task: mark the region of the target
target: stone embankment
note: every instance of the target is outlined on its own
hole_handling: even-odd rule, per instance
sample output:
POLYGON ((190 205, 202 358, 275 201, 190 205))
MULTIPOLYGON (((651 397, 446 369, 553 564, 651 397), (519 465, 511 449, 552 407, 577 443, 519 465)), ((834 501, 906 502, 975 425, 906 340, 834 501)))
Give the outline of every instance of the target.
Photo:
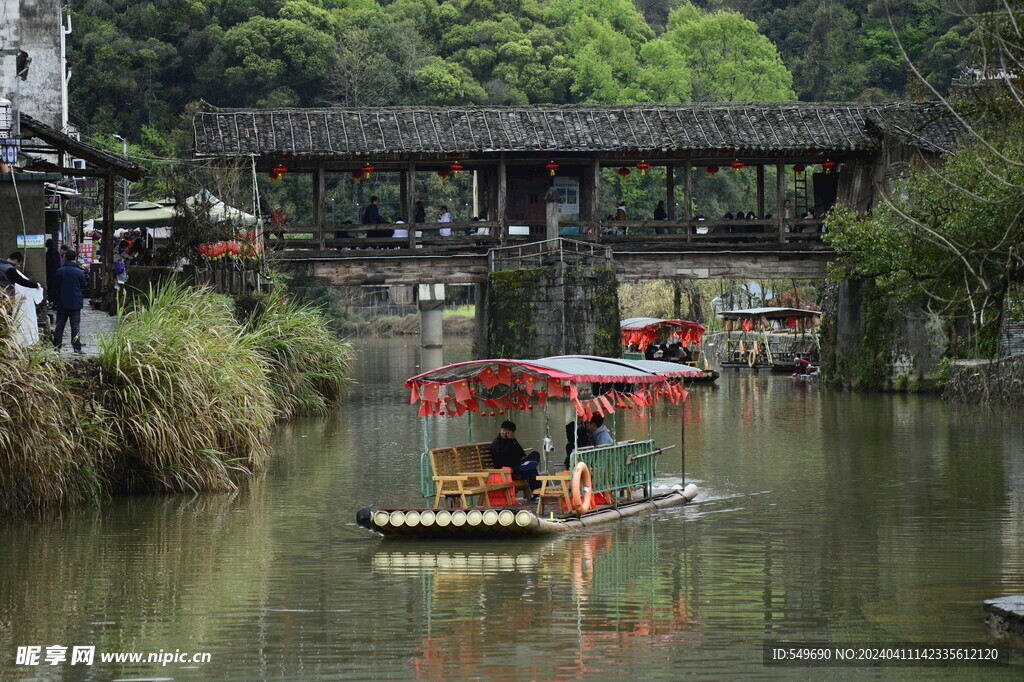
POLYGON ((943 387, 944 397, 953 401, 974 404, 989 404, 1016 407, 1024 407, 1024 353, 993 360, 954 360, 949 363, 943 387))

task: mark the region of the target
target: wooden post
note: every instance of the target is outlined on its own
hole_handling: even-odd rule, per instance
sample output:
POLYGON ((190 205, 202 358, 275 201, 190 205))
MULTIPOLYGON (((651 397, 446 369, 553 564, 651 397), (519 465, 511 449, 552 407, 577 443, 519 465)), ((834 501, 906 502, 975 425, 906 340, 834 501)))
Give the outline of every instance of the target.
POLYGON ((779 161, 776 165, 777 180, 776 184, 777 200, 777 216, 776 221, 778 232, 778 243, 786 243, 785 228, 786 220, 784 216, 785 190, 785 168, 783 162, 779 161))
MULTIPOLYGON (((505 153, 500 153, 498 161, 498 178, 497 203, 498 239, 502 246, 506 243, 508 231, 507 208, 507 167, 505 153)), ((496 235, 491 235, 492 239, 496 235)))
POLYGON ((314 238, 318 240, 318 248, 322 251, 326 249, 325 238, 325 175, 323 162, 318 162, 314 168, 313 172, 312 215, 314 230, 314 238))
POLYGON ((595 156, 591 164, 591 178, 593 187, 590 198, 590 204, 589 208, 590 218, 593 223, 593 230, 595 238, 599 238, 601 229, 600 224, 600 188, 601 168, 599 159, 595 156))
POLYGON ((765 179, 764 164, 758 164, 756 168, 757 188, 757 217, 762 220, 765 214, 765 179))
POLYGON ((692 199, 693 188, 692 185, 692 162, 688 160, 685 167, 685 176, 684 209, 686 240, 688 242, 692 241, 693 232, 692 199))
POLYGON ((558 208, 559 195, 554 187, 549 187, 545 196, 546 213, 545 232, 545 240, 552 240, 557 239, 559 230, 558 217, 559 217, 558 208))
POLYGON ((416 176, 416 164, 414 160, 410 160, 406 172, 403 177, 407 179, 405 183, 406 189, 405 204, 406 222, 408 229, 408 244, 409 248, 415 248, 416 242, 415 212, 416 194, 415 190, 416 176))
POLYGON ((115 205, 114 173, 111 171, 106 174, 104 181, 103 218, 101 285, 100 298, 106 302, 108 293, 113 291, 113 276, 112 272, 114 248, 114 232, 115 228, 114 221, 115 205))
MULTIPOLYGON (((666 179, 666 212, 668 220, 673 221, 676 219, 675 206, 675 191, 674 168, 672 164, 665 165, 666 179)), ((676 228, 672 228, 672 234, 676 232, 676 228)))

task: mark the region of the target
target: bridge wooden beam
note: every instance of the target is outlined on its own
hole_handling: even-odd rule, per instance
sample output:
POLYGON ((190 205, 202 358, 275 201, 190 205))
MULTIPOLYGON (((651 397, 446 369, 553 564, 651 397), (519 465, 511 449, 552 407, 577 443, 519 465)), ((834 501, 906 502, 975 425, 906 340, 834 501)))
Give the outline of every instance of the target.
MULTIPOLYGON (((620 282, 630 282, 669 279, 823 279, 833 251, 817 246, 781 249, 767 242, 764 247, 675 248, 656 251, 635 249, 627 245, 616 245, 614 258, 616 275, 620 282)), ((487 257, 485 253, 468 254, 426 253, 421 250, 393 249, 386 251, 364 251, 357 255, 341 256, 327 252, 302 258, 294 257, 282 258, 280 262, 300 274, 310 275, 327 286, 443 284, 468 284, 485 282, 487 275, 487 257)))

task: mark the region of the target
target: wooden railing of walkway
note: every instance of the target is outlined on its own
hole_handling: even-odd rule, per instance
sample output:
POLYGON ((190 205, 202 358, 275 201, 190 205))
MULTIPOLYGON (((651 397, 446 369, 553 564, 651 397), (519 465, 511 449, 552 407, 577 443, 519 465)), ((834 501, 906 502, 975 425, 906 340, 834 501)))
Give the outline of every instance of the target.
MULTIPOLYGON (((328 226, 323 235, 317 235, 313 227, 300 225, 270 226, 266 228, 267 247, 279 252, 288 252, 289 259, 302 259, 301 251, 348 251, 372 249, 414 248, 431 250, 480 252, 495 247, 546 239, 544 221, 523 221, 509 226, 504 234, 498 222, 422 223, 415 225, 415 233, 407 234, 412 225, 398 224, 328 226), (442 236, 441 229, 451 232, 442 236), (400 236, 391 236, 398 229, 400 236)), ((642 221, 605 221, 597 225, 581 222, 561 227, 559 235, 571 239, 611 245, 688 246, 720 247, 730 244, 756 244, 766 246, 792 244, 803 245, 820 244, 822 236, 822 220, 796 220, 783 223, 773 219, 752 220, 642 221)))

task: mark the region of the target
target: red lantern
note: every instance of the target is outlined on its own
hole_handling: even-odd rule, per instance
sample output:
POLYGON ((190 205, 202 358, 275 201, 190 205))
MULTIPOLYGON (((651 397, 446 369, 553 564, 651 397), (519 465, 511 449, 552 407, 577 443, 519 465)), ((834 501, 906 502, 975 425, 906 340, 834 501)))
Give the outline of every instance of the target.
POLYGON ((365 179, 370 179, 371 175, 376 169, 372 164, 368 162, 361 168, 362 174, 367 178, 365 179))
POLYGON ((551 176, 554 176, 559 167, 558 163, 552 161, 545 164, 545 168, 549 171, 551 176))
POLYGON ((354 171, 350 174, 356 184, 360 184, 363 176, 363 173, 360 171, 354 171))
POLYGON ((802 178, 805 170, 805 166, 801 164, 793 165, 793 170, 797 178, 802 178))
POLYGON ((457 161, 450 164, 449 168, 452 173, 454 177, 458 177, 460 171, 464 170, 464 166, 457 161))
POLYGON ((631 173, 630 169, 625 167, 621 167, 617 172, 623 180, 631 173))
POLYGON ((707 173, 713 178, 717 176, 716 175, 719 171, 719 167, 717 166, 710 166, 706 168, 707 173))
POLYGON ((830 174, 837 164, 833 160, 828 159, 821 164, 823 169, 824 169, 826 174, 830 174))
POLYGON ((744 166, 745 164, 737 158, 732 163, 731 161, 730 165, 733 169, 735 174, 738 174, 744 166))
POLYGON ((646 170, 650 168, 650 164, 643 160, 636 164, 636 168, 639 169, 642 176, 646 175, 646 170))
POLYGON ((280 174, 276 172, 272 171, 268 173, 268 177, 269 177, 272 183, 276 183, 279 179, 280 178, 280 174))

